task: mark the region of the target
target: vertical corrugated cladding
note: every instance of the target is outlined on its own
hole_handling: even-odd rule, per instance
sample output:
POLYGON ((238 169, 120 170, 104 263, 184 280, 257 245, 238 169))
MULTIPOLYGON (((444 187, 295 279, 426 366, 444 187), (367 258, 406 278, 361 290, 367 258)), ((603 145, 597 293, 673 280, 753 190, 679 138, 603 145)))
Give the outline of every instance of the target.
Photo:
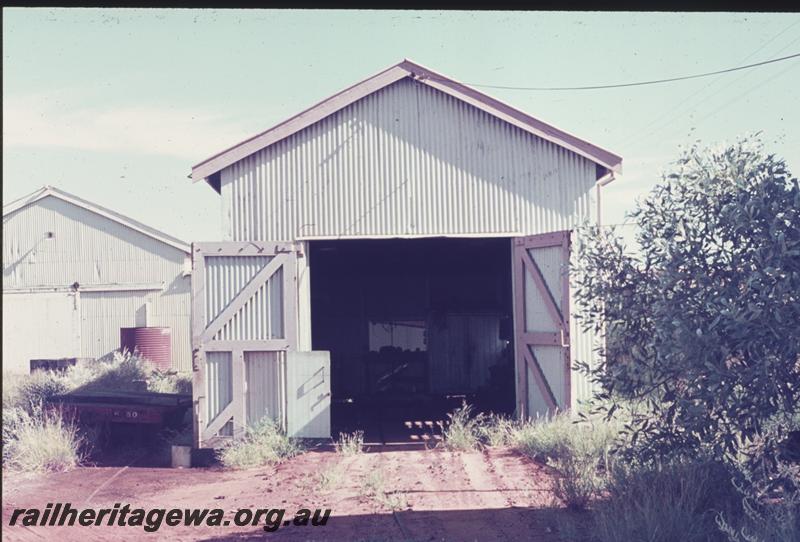
MULTIPOLYGON (((215 334, 215 340, 268 340, 278 338, 283 338, 284 332, 282 316, 283 297, 282 286, 282 269, 279 269, 228 322, 215 334)), ((259 271, 271 261, 271 256, 206 256, 206 290, 205 303, 206 325, 210 324, 259 271)))
POLYGON ((410 79, 401 80, 351 105, 296 134, 242 160, 222 171, 222 188, 225 228, 234 240, 294 240, 298 238, 330 237, 534 234, 571 228, 591 213, 596 169, 592 162, 485 113, 472 106, 410 79))
POLYGON ((80 320, 82 356, 99 358, 110 354, 120 347, 120 328, 141 325, 141 320, 137 318, 137 314, 147 302, 151 304, 147 322, 149 326, 169 327, 171 331, 171 365, 173 369, 187 372, 192 370, 189 346, 191 339, 189 325, 189 277, 185 277, 173 285, 173 291, 165 293, 156 290, 80 292, 81 313, 80 320))
MULTIPOLYGON (((56 197, 48 196, 3 217, 3 287, 5 291, 17 289, 49 287, 65 290, 77 282, 80 301, 80 332, 83 357, 102 356, 119 347, 119 327, 137 326, 136 314, 145 302, 151 302, 148 325, 170 327, 172 331, 172 359, 174 368, 184 371, 191 370, 189 306, 190 302, 190 277, 183 275, 185 258, 189 256, 181 250, 93 212, 56 197), (144 290, 141 285, 162 285, 156 289, 144 290), (95 291, 104 286, 109 290, 95 291), (82 291, 92 286, 94 291, 82 291)), ((42 326, 59 324, 43 321, 42 326)), ((41 333, 49 333, 46 327, 41 327, 41 333)), ((36 293, 29 297, 36 304, 36 293)))
MULTIPOLYGON (((595 367, 599 356, 598 348, 602 346, 603 335, 584 329, 584 320, 578 317, 581 311, 574 294, 574 285, 570 284, 570 356, 573 367, 576 362, 587 362, 591 367, 595 367)), ((582 404, 592 398, 594 391, 594 386, 587 376, 581 372, 573 370, 571 376, 572 406, 575 411, 581 410, 582 404)), ((577 244, 577 232, 573 232, 571 241, 573 252, 571 256, 571 264, 578 256, 574 251, 577 244)))
POLYGON ((3 289, 45 286, 63 286, 77 282, 82 285, 164 282, 168 284, 183 271, 184 253, 180 250, 93 212, 55 197, 46 197, 3 218, 3 289))
POLYGON ((206 409, 207 423, 209 423, 231 402, 233 395, 232 362, 232 356, 231 352, 206 352, 206 409))
POLYGON ((246 412, 248 424, 256 424, 263 416, 279 421, 283 420, 284 414, 282 405, 284 401, 282 394, 283 386, 281 380, 281 364, 285 354, 281 352, 273 351, 269 352, 245 352, 245 371, 247 387, 246 394, 246 412))

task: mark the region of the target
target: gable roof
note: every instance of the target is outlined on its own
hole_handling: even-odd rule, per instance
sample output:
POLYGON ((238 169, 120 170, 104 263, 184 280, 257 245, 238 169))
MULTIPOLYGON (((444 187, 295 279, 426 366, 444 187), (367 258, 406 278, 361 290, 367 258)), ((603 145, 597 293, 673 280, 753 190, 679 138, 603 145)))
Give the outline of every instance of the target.
POLYGON ((190 244, 116 212, 73 195, 52 186, 45 186, 40 189, 28 195, 18 199, 3 206, 3 217, 45 198, 51 196, 67 202, 114 221, 145 235, 174 247, 188 254, 192 253, 190 244))
POLYGON ((223 169, 244 158, 290 136, 353 103, 387 86, 407 77, 457 98, 534 135, 558 145, 586 158, 598 165, 598 178, 609 172, 621 172, 622 157, 539 120, 513 107, 472 88, 406 59, 332 96, 271 128, 209 158, 192 167, 191 177, 193 181, 206 180, 223 169))

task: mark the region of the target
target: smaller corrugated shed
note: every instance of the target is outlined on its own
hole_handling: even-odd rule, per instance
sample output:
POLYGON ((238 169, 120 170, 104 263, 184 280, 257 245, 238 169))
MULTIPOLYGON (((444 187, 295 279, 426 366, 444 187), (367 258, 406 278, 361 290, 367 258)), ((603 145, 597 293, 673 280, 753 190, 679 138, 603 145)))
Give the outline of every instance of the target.
POLYGON ((120 346, 120 328, 145 325, 170 327, 172 331, 172 364, 176 369, 191 371, 190 340, 190 246, 183 241, 108 209, 53 187, 48 186, 3 207, 3 300, 5 317, 3 327, 3 372, 27 372, 29 359, 68 357, 102 357, 120 346))

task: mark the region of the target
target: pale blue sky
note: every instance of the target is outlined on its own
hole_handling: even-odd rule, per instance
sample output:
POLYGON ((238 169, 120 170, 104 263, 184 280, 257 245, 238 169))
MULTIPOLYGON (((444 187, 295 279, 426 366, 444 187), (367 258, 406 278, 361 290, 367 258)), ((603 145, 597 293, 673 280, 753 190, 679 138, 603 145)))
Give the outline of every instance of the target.
MULTIPOLYGON (((188 241, 219 239, 219 196, 203 183, 193 184, 186 178, 193 164, 402 59, 410 59, 463 82, 518 86, 575 86, 636 81, 706 72, 800 52, 800 14, 701 14, 373 11, 326 11, 39 9, 3 9, 3 197, 5 203, 48 183, 114 209, 188 241)), ((604 221, 620 222, 638 195, 646 193, 681 146, 697 138, 710 143, 731 140, 741 134, 762 129, 770 150, 784 156, 797 176, 800 164, 800 58, 751 70, 665 85, 592 91, 542 92, 481 89, 531 114, 623 156, 624 174, 605 190, 604 221)))

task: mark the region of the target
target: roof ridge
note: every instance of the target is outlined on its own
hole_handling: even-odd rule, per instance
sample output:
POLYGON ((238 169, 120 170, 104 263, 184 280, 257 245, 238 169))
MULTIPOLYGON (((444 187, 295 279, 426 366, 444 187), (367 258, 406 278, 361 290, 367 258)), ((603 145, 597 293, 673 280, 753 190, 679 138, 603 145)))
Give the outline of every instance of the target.
POLYGON ((3 206, 3 216, 13 213, 46 197, 52 196, 100 215, 137 231, 143 234, 188 253, 192 252, 190 244, 180 239, 118 212, 70 193, 51 185, 46 185, 3 206))
POLYGON ((419 83, 424 84, 480 109, 500 119, 543 139, 567 149, 601 166, 608 171, 621 171, 622 157, 534 117, 515 107, 406 58, 405 59, 321 101, 262 132, 224 150, 192 166, 191 178, 195 181, 208 178, 228 166, 298 132, 361 99, 406 77, 411 77, 419 83))

